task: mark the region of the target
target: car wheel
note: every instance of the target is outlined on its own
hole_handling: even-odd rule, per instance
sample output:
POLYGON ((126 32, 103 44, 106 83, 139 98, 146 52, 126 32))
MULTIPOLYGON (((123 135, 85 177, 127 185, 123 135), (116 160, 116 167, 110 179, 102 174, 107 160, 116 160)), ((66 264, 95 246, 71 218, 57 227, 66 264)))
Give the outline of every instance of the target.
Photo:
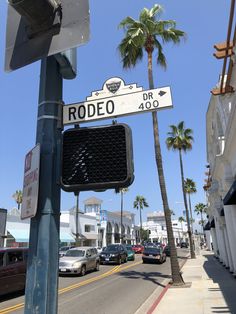
POLYGON ((95 271, 99 271, 99 267, 100 265, 98 261, 96 263, 95 271))
POLYGON ((86 274, 86 267, 84 264, 81 268, 80 275, 83 276, 86 274))
POLYGON ((118 262, 119 266, 122 262, 121 257, 119 257, 118 262))
POLYGON ((125 263, 129 262, 128 261, 128 257, 126 255, 124 262, 125 263))

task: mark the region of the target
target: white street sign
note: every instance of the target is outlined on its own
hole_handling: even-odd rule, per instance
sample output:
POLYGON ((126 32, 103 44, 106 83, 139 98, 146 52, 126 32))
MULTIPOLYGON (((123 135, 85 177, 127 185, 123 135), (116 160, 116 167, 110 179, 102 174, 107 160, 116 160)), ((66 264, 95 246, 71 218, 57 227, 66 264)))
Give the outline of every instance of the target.
POLYGON ((27 154, 25 158, 24 178, 23 187, 23 196, 21 210, 21 219, 24 219, 33 217, 36 215, 38 199, 39 179, 40 154, 40 145, 38 144, 28 153, 27 154))
POLYGON ((103 119, 110 119, 115 117, 141 113, 149 111, 153 111, 173 107, 172 103, 170 87, 166 87, 143 91, 141 87, 137 87, 136 84, 125 85, 123 80, 119 78, 111 78, 105 82, 102 90, 93 92, 91 97, 87 97, 85 102, 66 105, 63 108, 63 125, 87 122, 103 119))

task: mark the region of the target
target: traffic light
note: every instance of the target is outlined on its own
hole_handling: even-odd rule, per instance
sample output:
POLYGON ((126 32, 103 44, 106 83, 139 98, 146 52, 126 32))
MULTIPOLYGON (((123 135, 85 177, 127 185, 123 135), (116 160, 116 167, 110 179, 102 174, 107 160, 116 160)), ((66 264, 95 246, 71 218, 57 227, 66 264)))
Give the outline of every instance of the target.
POLYGON ((106 126, 70 129, 66 130, 63 135, 62 152, 62 164, 61 183, 62 189, 69 192, 73 192, 95 190, 117 189, 131 185, 134 179, 132 140, 131 129, 125 124, 115 124, 106 126))

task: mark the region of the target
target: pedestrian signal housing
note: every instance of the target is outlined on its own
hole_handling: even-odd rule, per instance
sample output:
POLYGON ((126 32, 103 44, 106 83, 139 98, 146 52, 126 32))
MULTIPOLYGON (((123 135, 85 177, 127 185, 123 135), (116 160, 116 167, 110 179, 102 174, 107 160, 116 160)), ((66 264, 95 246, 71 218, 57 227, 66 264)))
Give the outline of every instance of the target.
POLYGON ((115 124, 106 126, 82 128, 75 128, 66 130, 63 135, 62 156, 62 164, 61 185, 63 190, 73 192, 95 190, 118 189, 131 185, 134 179, 133 159, 132 138, 131 130, 127 124, 115 124))

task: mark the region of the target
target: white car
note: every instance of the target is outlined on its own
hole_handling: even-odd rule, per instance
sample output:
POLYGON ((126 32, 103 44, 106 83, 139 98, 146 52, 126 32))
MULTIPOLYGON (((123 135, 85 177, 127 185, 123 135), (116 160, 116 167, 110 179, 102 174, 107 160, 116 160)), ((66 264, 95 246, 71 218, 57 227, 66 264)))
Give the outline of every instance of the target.
POLYGON ((98 271, 99 269, 100 262, 98 253, 96 248, 94 247, 77 247, 75 248, 69 249, 64 256, 62 256, 59 260, 59 274, 77 274, 83 276, 85 275, 87 271, 92 270, 98 271))

